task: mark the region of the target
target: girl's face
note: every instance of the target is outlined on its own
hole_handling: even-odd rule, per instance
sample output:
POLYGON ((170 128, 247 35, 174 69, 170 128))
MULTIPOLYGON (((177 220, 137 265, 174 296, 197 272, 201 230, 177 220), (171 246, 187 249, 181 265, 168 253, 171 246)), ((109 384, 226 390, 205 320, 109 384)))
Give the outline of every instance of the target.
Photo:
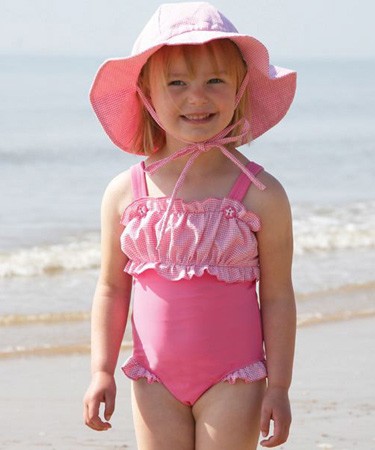
POLYGON ((165 80, 163 76, 157 77, 150 81, 150 94, 152 103, 160 121, 166 133, 166 150, 171 151, 177 150, 187 142, 202 142, 214 136, 230 124, 235 110, 236 80, 228 71, 226 61, 221 53, 217 52, 214 59, 204 45, 200 45, 193 49, 193 67, 188 67, 188 63, 182 52, 175 48, 172 48, 165 80))

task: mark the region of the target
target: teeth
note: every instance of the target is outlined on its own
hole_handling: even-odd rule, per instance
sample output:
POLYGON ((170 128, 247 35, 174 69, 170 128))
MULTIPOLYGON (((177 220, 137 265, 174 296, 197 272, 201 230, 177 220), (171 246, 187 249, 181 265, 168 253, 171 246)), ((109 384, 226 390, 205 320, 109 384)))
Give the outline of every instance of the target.
POLYGON ((190 120, 202 120, 207 118, 211 115, 209 114, 189 114, 191 115, 186 115, 184 116, 190 120))

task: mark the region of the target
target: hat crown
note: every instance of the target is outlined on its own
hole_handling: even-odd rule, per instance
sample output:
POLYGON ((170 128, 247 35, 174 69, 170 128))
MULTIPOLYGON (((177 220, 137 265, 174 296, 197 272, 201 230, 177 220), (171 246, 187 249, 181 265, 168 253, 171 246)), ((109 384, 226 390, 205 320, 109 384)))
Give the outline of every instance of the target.
POLYGON ((162 4, 153 15, 140 34, 133 47, 132 55, 141 53, 156 45, 168 43, 168 41, 177 36, 190 32, 198 31, 232 33, 239 33, 234 25, 222 14, 208 2, 187 2, 185 3, 176 3, 162 4))

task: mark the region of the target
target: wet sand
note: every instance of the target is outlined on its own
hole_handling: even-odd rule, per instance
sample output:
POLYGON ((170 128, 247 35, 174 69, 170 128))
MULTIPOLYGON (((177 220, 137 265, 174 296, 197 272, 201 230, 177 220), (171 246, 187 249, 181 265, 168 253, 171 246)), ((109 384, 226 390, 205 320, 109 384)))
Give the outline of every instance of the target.
MULTIPOLYGON (((375 361, 373 349, 375 334, 375 317, 299 328, 294 379, 291 395, 293 410, 293 425, 289 442, 278 448, 288 450, 336 449, 341 450, 375 450, 375 361)), ((0 395, 1 407, 1 421, 0 450, 23 449, 54 449, 58 450, 95 449, 110 450, 125 449, 136 450, 135 440, 132 423, 130 400, 130 383, 118 369, 116 376, 118 388, 117 408, 112 421, 113 429, 104 433, 97 433, 85 427, 82 421, 82 397, 89 380, 89 356, 85 354, 49 357, 32 357, 0 360, 0 370, 2 386, 0 395)), ((121 360, 128 356, 126 352, 121 355, 121 360)))

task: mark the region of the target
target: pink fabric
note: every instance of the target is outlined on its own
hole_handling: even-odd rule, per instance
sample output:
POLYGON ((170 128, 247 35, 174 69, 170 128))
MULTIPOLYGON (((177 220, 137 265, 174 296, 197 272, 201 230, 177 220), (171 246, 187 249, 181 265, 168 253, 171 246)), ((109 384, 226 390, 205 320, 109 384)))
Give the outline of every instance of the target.
MULTIPOLYGON (((228 197, 242 202, 247 192, 252 181, 243 171, 234 184, 228 197)), ((263 167, 259 165, 254 162, 249 162, 246 167, 253 175, 255 178, 263 169, 263 167)))
MULTIPOLYGON (((180 402, 191 405, 211 386, 221 381, 233 383, 239 378, 249 382, 264 378, 266 374, 260 314, 255 285, 255 281, 259 275, 257 245, 255 234, 260 228, 259 218, 253 213, 246 210, 241 201, 252 181, 243 172, 234 184, 227 198, 185 203, 179 198, 173 202, 166 229, 160 247, 156 249, 157 233, 168 203, 169 198, 149 198, 142 163, 132 168, 133 203, 125 210, 122 219, 125 228, 121 238, 121 245, 129 260, 125 270, 134 276, 134 300, 132 320, 133 342, 133 355, 123 366, 124 373, 131 379, 146 378, 149 383, 161 381, 180 402)), ((254 176, 263 168, 250 162, 247 166, 254 176)))
POLYGON ((131 356, 125 363, 122 367, 122 369, 126 376, 128 376, 130 379, 137 380, 141 378, 146 378, 149 384, 156 382, 161 382, 159 378, 154 374, 140 365, 135 358, 131 356))
MULTIPOLYGON (((135 200, 125 211, 121 221, 125 228, 121 237, 121 248, 130 260, 124 270, 135 277, 146 270, 153 269, 160 275, 170 280, 190 279, 194 276, 202 276, 205 271, 219 279, 230 283, 257 280, 259 276, 257 241, 254 233, 260 229, 260 221, 257 215, 247 209, 235 198, 211 199, 186 203, 177 198, 170 206, 169 217, 160 240, 160 231, 169 202, 168 198, 158 198, 142 197, 135 200)), ((234 197, 239 193, 242 197, 246 191, 241 192, 241 187, 244 183, 248 187, 250 182, 245 175, 239 177, 241 184, 236 183, 231 192, 234 197)), ((135 174, 133 183, 136 191, 145 194, 148 190, 136 184, 145 183, 139 174, 135 174)), ((263 168, 250 162, 248 169, 254 168, 257 173, 263 168)))
POLYGON ((134 279, 134 299, 132 319, 133 340, 134 344, 132 357, 123 367, 125 374, 134 380, 144 375, 150 383, 156 381, 163 383, 176 398, 185 404, 193 405, 200 396, 213 385, 225 379, 232 383, 238 378, 254 381, 266 377, 266 372, 264 362, 263 343, 260 314, 254 282, 236 283, 221 282, 211 275, 205 274, 201 277, 195 277, 190 280, 170 281, 160 276, 153 270, 147 270, 134 279))
MULTIPOLYGON (((240 379, 248 383, 250 383, 265 378, 267 373, 266 370, 266 366, 264 361, 259 361, 232 372, 223 377, 220 381, 227 382, 234 385, 236 381, 240 379)), ((122 367, 123 372, 131 379, 136 380, 142 378, 146 378, 149 384, 156 382, 161 383, 161 380, 154 374, 139 364, 133 356, 130 356, 122 367)))
POLYGON ((142 162, 132 166, 130 170, 131 170, 131 180, 133 200, 149 196, 148 195, 148 191, 143 168, 144 164, 142 160, 142 162))
POLYGON ((238 379, 240 379, 248 383, 256 381, 265 378, 267 374, 265 361, 258 361, 240 369, 234 371, 230 373, 223 377, 221 381, 225 381, 231 384, 235 384, 238 379))

